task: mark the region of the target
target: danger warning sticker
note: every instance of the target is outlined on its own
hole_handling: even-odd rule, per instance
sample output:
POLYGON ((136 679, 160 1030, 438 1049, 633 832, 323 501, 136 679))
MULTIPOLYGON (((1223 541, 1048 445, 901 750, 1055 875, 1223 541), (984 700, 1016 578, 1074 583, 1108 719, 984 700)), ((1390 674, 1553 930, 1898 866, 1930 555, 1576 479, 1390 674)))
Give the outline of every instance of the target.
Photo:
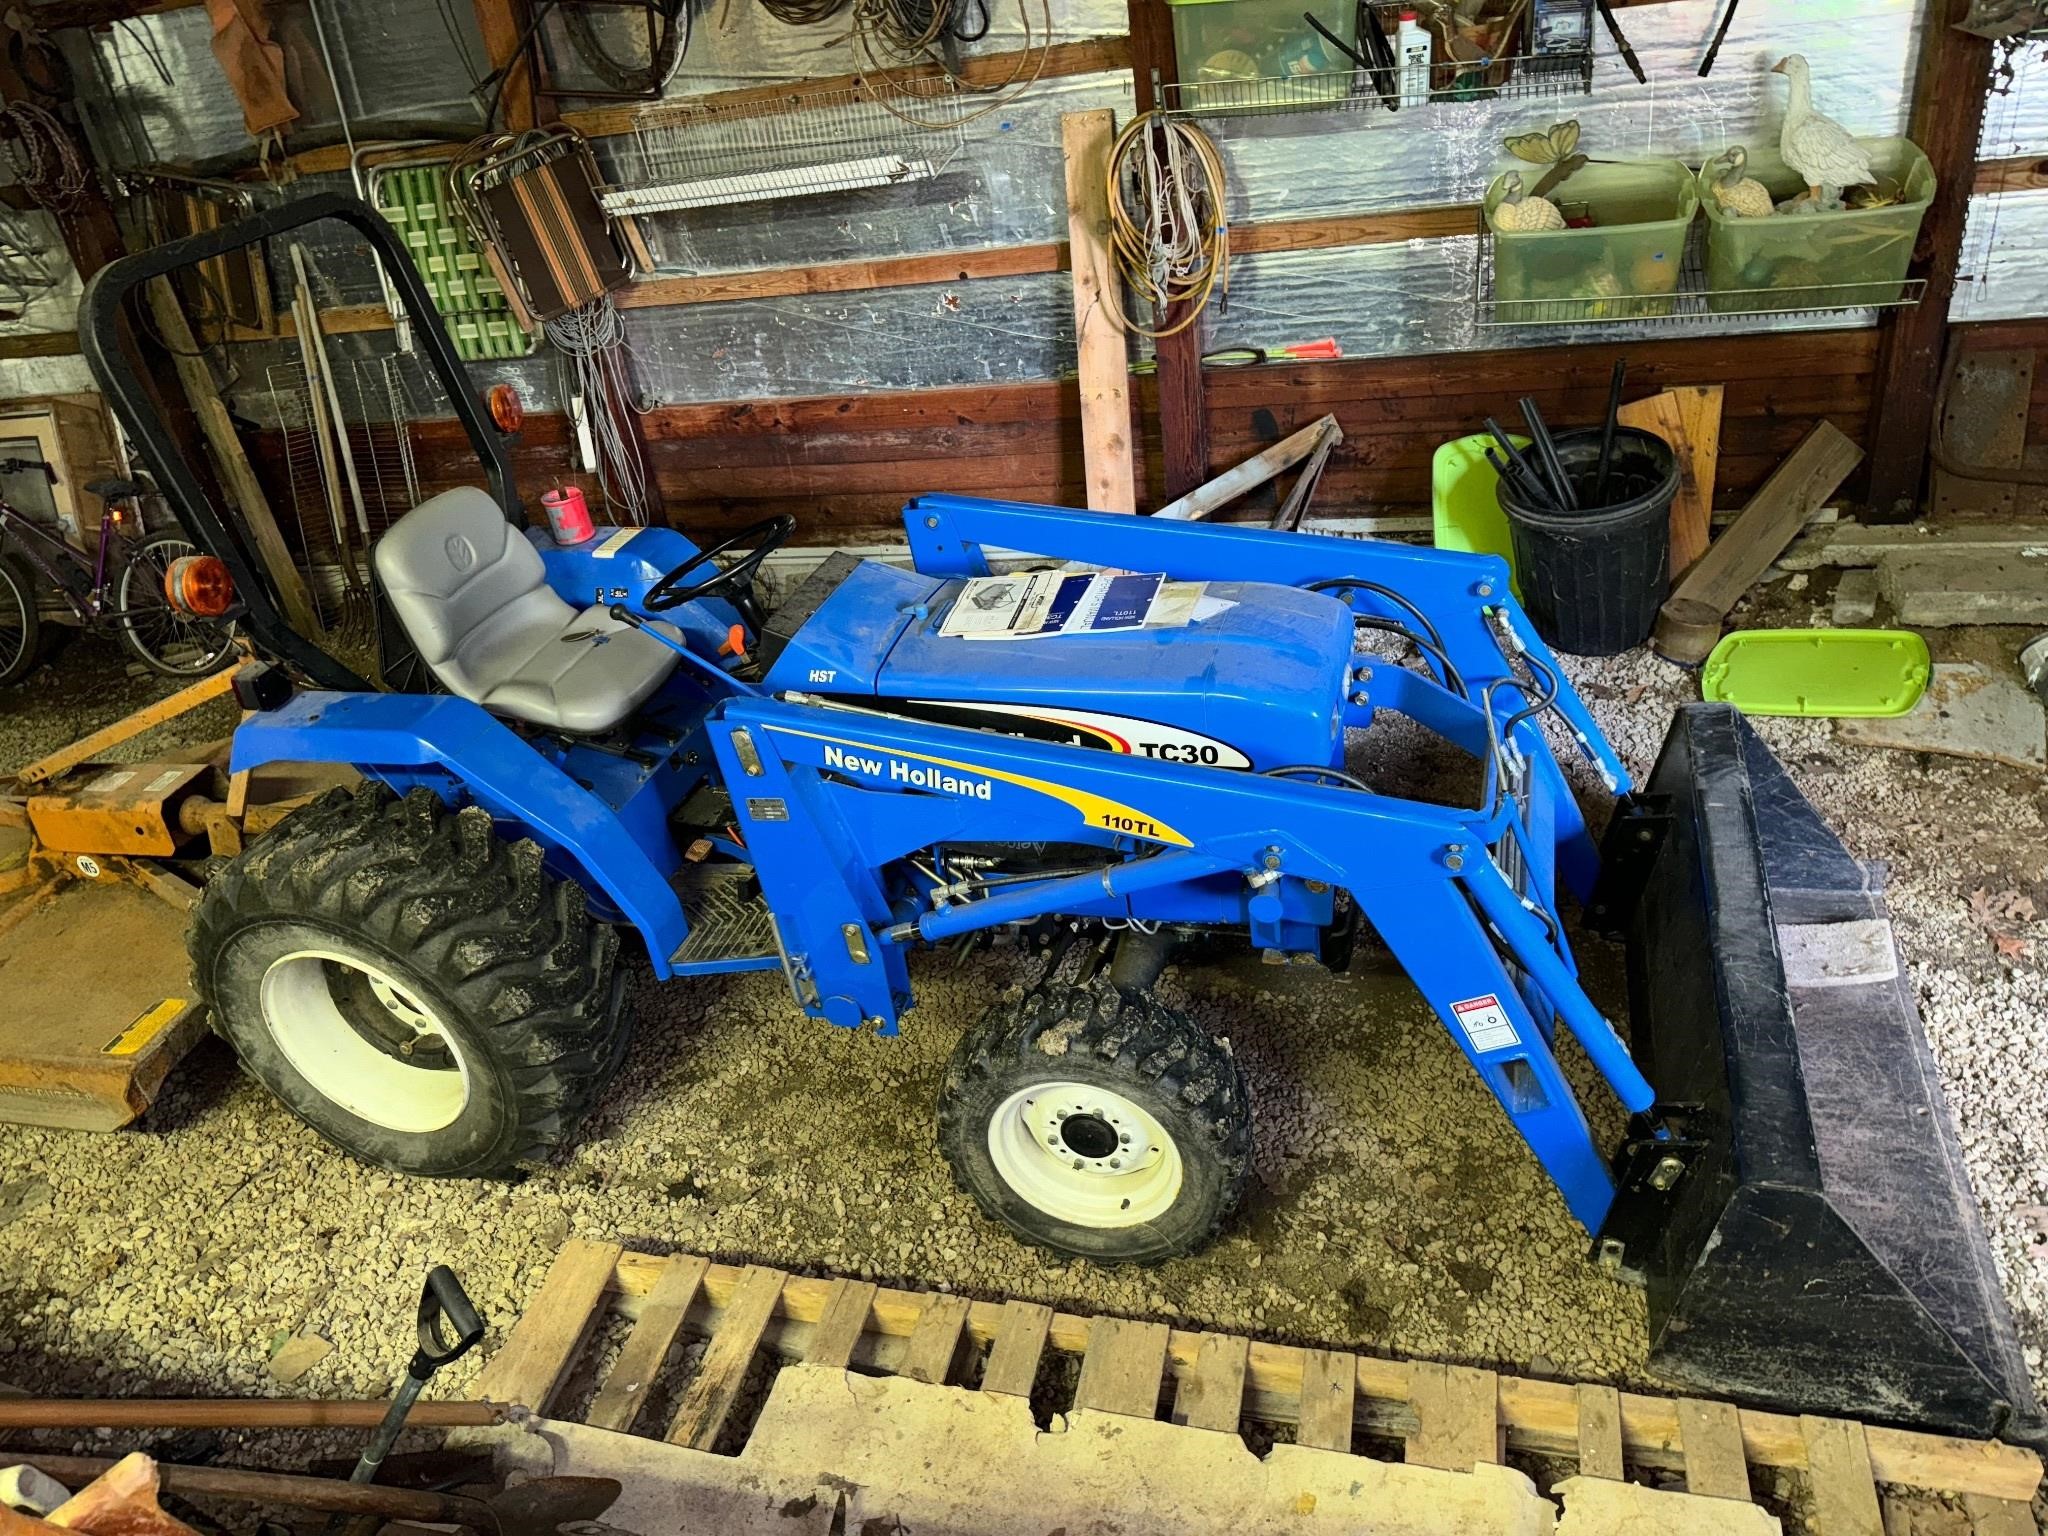
POLYGON ((1451 1004, 1454 1017, 1474 1050, 1483 1053, 1517 1046, 1520 1038, 1495 995, 1488 994, 1451 1004))

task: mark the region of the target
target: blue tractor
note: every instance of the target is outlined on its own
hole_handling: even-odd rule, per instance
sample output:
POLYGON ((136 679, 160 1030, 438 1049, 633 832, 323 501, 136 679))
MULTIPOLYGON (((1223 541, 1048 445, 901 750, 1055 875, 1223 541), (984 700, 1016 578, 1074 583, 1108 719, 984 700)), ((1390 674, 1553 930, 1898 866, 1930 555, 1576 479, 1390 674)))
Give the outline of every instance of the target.
POLYGON ((1991 1434, 2035 1412, 1877 891, 1739 716, 1720 706, 1682 710, 1648 784, 1636 785, 1512 596, 1501 560, 1384 543, 929 495, 905 507, 906 563, 831 556, 770 612, 754 577, 794 528, 776 517, 706 548, 672 527, 614 527, 566 548, 523 520, 502 437, 484 417, 402 245, 364 204, 326 194, 116 263, 93 280, 80 323, 93 367, 193 536, 230 564, 268 669, 250 674, 232 764, 350 763, 366 782, 297 813, 213 876, 190 935, 198 989, 251 1073, 324 1137, 373 1163, 442 1178, 500 1175, 571 1137, 625 1054, 620 949, 632 944, 659 980, 773 970, 820 1025, 889 1035, 915 1025, 913 956, 1001 932, 1078 954, 1020 999, 998 1000, 957 1046, 937 1109, 938 1145, 981 1210, 1031 1244, 1096 1261, 1154 1261, 1196 1250, 1228 1219, 1247 1178, 1255 1125, 1231 1048, 1155 997, 1152 983, 1179 947, 1225 935, 1276 961, 1343 968, 1365 934, 1395 955, 1587 1231, 1589 1258, 1650 1286, 1654 1365, 1703 1389, 1991 1434), (441 492, 398 520, 373 551, 386 637, 378 685, 287 627, 233 527, 211 505, 119 354, 121 305, 143 280, 325 217, 346 221, 380 256, 479 459, 479 484, 441 492), (1346 738, 1403 714, 1466 755, 1471 785, 1431 802, 1386 793, 1347 770, 1346 738), (1561 912, 1559 887, 1631 948, 1628 1038, 1586 994, 1561 912), (1562 1029, 1629 1114, 1620 1146, 1599 1146, 1558 1062, 1562 1029), (1552 743, 1579 753, 1614 801, 1602 846, 1589 828, 1552 743))

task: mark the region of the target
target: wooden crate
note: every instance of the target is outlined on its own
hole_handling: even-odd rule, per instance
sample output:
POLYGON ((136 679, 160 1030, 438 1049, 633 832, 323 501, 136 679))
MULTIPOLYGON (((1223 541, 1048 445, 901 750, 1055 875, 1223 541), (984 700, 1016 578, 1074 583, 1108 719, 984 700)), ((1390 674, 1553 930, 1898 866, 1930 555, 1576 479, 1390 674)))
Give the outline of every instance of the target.
POLYGON ((1632 1468, 1680 1469, 1690 1493, 1748 1502, 1752 1468, 1794 1468, 1809 1481, 1818 1536, 1881 1536, 1880 1483, 1962 1496, 1980 1536, 2017 1536, 2034 1528, 2027 1506, 2043 1471, 2034 1452, 2011 1446, 1582 1385, 1519 1378, 1461 1365, 1381 1359, 1107 1317, 1088 1318, 1021 1301, 998 1303, 707 1262, 703 1257, 630 1253, 616 1243, 574 1239, 562 1251, 523 1316, 489 1358, 475 1395, 549 1414, 573 1376, 590 1393, 582 1422, 708 1451, 721 1443, 748 1374, 759 1355, 1026 1397, 1057 1373, 1041 1372, 1048 1351, 1079 1357, 1070 1396, 1056 1404, 1236 1433, 1246 1421, 1291 1426, 1296 1444, 1350 1454, 1360 1442, 1399 1443, 1406 1462, 1462 1471, 1518 1450, 1576 1462, 1581 1477, 1622 1480, 1632 1468), (631 1325, 606 1369, 589 1341, 615 1317, 631 1325), (671 1359, 682 1338, 709 1339, 696 1369, 679 1382, 671 1359), (658 1387, 675 1402, 661 1422, 643 1423, 658 1387))

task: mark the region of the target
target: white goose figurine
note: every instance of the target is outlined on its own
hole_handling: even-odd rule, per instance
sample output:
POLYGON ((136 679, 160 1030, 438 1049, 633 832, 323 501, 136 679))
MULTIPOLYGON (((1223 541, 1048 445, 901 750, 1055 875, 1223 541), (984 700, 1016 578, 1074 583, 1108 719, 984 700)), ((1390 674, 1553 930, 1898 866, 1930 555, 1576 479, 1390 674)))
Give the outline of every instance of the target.
POLYGON ((1876 181, 1868 154, 1840 124, 1813 110, 1808 61, 1795 53, 1780 60, 1771 71, 1788 77, 1790 98, 1781 133, 1780 149, 1782 160, 1808 183, 1807 195, 1818 207, 1838 203, 1843 189, 1876 181))

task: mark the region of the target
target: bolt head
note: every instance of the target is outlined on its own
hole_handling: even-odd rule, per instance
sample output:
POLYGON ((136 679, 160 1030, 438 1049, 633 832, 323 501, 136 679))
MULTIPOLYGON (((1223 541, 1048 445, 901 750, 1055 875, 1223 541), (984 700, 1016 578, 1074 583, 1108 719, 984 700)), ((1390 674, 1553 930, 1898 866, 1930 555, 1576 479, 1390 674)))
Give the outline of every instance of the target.
POLYGON ((1492 597, 1495 590, 1491 582, 1483 581, 1474 586, 1474 595, 1483 599, 1492 597))
POLYGON ((929 529, 936 529, 939 525, 939 519, 934 515, 927 515, 924 521, 924 525, 929 529))

